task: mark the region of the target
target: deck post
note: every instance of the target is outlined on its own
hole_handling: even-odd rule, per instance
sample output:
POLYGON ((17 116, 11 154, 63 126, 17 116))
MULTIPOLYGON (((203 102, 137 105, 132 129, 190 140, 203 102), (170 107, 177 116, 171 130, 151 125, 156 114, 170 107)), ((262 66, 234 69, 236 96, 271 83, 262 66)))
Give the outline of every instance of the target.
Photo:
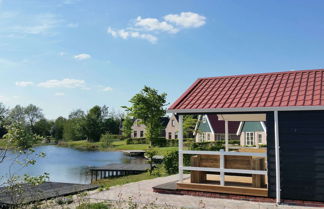
POLYGON ((179 166, 179 181, 182 182, 183 180, 183 115, 179 115, 179 127, 178 142, 179 140, 178 144, 179 162, 178 161, 179 166))
POLYGON ((280 153, 279 136, 279 126, 278 115, 278 111, 274 111, 274 118, 275 144, 275 158, 276 176, 276 203, 279 204, 280 204, 281 200, 281 194, 280 177, 280 153))
POLYGON ((225 149, 227 153, 229 150, 229 141, 228 143, 229 139, 229 135, 228 131, 229 133, 228 128, 228 120, 225 120, 225 149))
MULTIPOLYGON (((225 166, 224 160, 225 162, 224 157, 224 151, 222 148, 220 151, 220 169, 224 169, 224 164, 225 166)), ((224 175, 224 171, 221 171, 220 174, 220 185, 223 186, 225 185, 224 175)))

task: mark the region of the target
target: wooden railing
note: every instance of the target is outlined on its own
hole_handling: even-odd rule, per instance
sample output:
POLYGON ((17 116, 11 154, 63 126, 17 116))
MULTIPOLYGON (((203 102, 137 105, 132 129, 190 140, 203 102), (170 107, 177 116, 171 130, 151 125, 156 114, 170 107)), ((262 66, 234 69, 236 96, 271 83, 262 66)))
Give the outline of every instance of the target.
POLYGON ((197 155, 196 159, 192 158, 191 166, 183 166, 179 169, 191 171, 212 172, 216 172, 220 174, 220 185, 223 186, 225 185, 225 178, 224 180, 225 173, 244 174, 251 174, 254 179, 254 184, 261 184, 256 182, 262 182, 260 175, 267 176, 267 172, 264 165, 265 158, 267 157, 267 153, 235 152, 225 152, 223 149, 217 152, 213 151, 182 151, 181 155, 182 154, 186 154, 197 155))

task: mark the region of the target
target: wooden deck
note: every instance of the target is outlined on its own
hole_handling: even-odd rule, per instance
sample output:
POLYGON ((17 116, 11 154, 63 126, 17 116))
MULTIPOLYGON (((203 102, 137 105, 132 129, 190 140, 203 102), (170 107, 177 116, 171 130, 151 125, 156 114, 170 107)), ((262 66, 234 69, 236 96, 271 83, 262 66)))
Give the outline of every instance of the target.
POLYGON ((95 185, 77 184, 69 183, 49 182, 45 182, 45 183, 35 186, 28 184, 22 184, 21 189, 22 193, 20 194, 13 192, 7 187, 0 187, 0 208, 13 208, 19 204, 26 204, 43 200, 47 200, 53 198, 76 194, 85 191, 96 189, 99 187, 95 185))
POLYGON ((207 180, 203 183, 192 183, 190 182, 190 178, 186 179, 182 182, 178 182, 177 185, 177 189, 184 190, 211 192, 231 194, 247 195, 254 196, 267 197, 268 195, 268 189, 266 188, 260 188, 252 187, 252 177, 236 176, 232 176, 226 175, 225 178, 225 185, 223 186, 220 185, 220 180, 219 175, 212 175, 208 174, 207 176, 207 180))
POLYGON ((145 172, 150 168, 150 164, 113 164, 101 167, 96 167, 90 168, 91 176, 91 181, 92 181, 105 178, 109 178, 113 177, 124 176, 133 174, 137 174, 145 172))

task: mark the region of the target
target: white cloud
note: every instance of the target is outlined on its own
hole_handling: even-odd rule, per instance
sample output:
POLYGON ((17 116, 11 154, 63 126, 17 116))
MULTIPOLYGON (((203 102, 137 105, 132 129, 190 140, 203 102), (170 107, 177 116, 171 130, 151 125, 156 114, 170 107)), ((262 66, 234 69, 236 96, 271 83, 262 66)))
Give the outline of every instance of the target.
POLYGON ((18 81, 20 82, 16 82, 15 85, 20 87, 24 87, 31 86, 35 83, 28 81, 18 81))
POLYGON ((173 26, 164 21, 159 21, 158 19, 154 18, 141 18, 140 16, 136 18, 135 26, 142 28, 145 30, 150 31, 163 31, 171 33, 177 33, 179 30, 173 26))
POLYGON ((154 18, 143 18, 140 16, 137 17, 131 26, 124 29, 115 30, 110 27, 107 29, 107 33, 116 38, 116 37, 124 39, 133 38, 144 39, 149 41, 152 43, 156 43, 158 39, 157 34, 160 34, 161 32, 172 33, 174 34, 179 32, 181 30, 187 28, 197 28, 203 26, 206 22, 206 17, 203 16, 196 13, 190 12, 183 12, 178 14, 169 14, 160 19, 154 18), (142 32, 145 31, 145 33, 142 32), (151 34, 154 33, 154 35, 151 34))
POLYGON ((180 26, 187 28, 195 28, 203 26, 206 22, 206 17, 200 15, 196 13, 190 12, 182 12, 179 14, 171 14, 164 16, 164 20, 169 21, 167 22, 173 23, 180 26))
POLYGON ((62 52, 64 51, 60 52, 57 54, 60 56, 65 56, 66 54, 66 52, 62 52))
POLYGON ((101 90, 107 92, 114 90, 110 87, 105 87, 101 90))
POLYGON ((66 79, 58 80, 50 80, 43 82, 39 83, 38 85, 39 87, 50 88, 86 88, 85 86, 85 82, 84 80, 80 80, 74 79, 64 78, 66 79))
POLYGON ((59 92, 55 93, 55 96, 62 96, 66 95, 62 92, 59 92))
POLYGON ((81 54, 76 55, 73 57, 77 60, 84 60, 92 58, 91 57, 91 55, 89 54, 83 53, 81 54))
POLYGON ((7 30, 9 31, 7 32, 15 33, 30 34, 34 35, 41 34, 48 34, 51 29, 58 26, 59 22, 61 22, 55 15, 51 14, 38 14, 40 15, 31 16, 27 16, 25 17, 21 15, 18 19, 20 19, 15 21, 24 22, 26 23, 18 25, 10 26, 7 30))
POLYGON ((79 24, 77 23, 70 23, 66 25, 67 27, 71 28, 75 28, 79 27, 79 24))
POLYGON ((107 33, 111 34, 112 36, 116 38, 117 37, 124 39, 133 38, 139 39, 143 39, 148 41, 152 43, 156 43, 158 39, 157 38, 156 36, 149 34, 145 33, 141 33, 137 31, 123 30, 125 29, 117 30, 113 30, 110 26, 107 30, 107 33))

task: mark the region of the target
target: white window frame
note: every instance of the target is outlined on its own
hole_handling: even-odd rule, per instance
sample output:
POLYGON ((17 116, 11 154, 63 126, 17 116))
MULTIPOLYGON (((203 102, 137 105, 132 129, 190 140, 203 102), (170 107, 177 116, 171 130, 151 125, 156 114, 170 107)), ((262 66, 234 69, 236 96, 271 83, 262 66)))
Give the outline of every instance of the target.
POLYGON ((245 132, 245 145, 250 146, 254 146, 255 144, 255 136, 254 132, 245 132))
POLYGON ((262 144, 263 139, 262 141, 263 137, 264 136, 260 133, 256 134, 258 135, 258 138, 257 139, 259 144, 262 144))

